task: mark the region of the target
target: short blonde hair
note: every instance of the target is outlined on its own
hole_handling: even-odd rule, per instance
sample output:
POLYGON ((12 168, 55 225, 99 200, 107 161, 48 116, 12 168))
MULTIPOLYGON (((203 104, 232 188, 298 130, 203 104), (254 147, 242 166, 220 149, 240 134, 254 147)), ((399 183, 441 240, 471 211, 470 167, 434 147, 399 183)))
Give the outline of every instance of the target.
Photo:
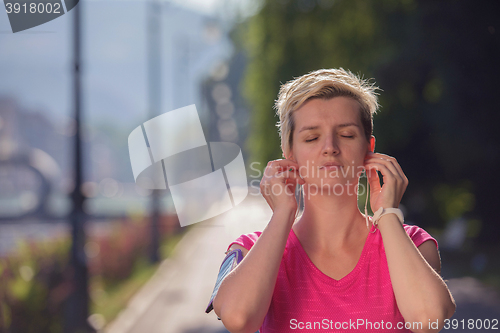
POLYGON ((293 133, 295 129, 295 124, 293 116, 294 111, 298 109, 307 101, 314 98, 327 99, 341 96, 353 98, 360 104, 360 114, 365 136, 369 140, 373 131, 373 116, 379 107, 377 99, 376 86, 368 80, 363 79, 349 71, 340 68, 338 69, 322 69, 314 71, 283 84, 280 89, 275 105, 276 112, 279 117, 279 121, 277 125, 280 134, 282 151, 285 158, 288 156, 293 144, 293 133))

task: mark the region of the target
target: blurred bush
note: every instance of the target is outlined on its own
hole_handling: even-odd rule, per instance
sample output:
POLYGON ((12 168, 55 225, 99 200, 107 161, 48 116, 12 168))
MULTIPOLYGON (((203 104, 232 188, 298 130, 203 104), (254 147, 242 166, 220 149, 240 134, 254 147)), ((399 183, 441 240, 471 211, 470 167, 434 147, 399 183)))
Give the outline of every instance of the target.
MULTIPOLYGON (((71 291, 71 268, 69 264, 70 236, 64 238, 47 241, 29 242, 22 242, 12 254, 0 258, 0 332, 18 333, 39 333, 48 332, 55 333, 63 331, 65 302, 71 291)), ((98 279, 100 283, 90 285, 106 290, 126 280, 132 275, 135 268, 147 268, 149 246, 150 224, 147 218, 105 222, 109 228, 103 232, 102 227, 98 233, 89 233, 85 249, 88 260, 90 280, 98 279)), ((166 240, 180 229, 177 216, 163 216, 160 221, 160 229, 161 239, 166 240)), ((95 291, 89 290, 90 295, 95 295, 95 291)))
POLYGON ((62 332, 63 315, 62 311, 64 301, 71 291, 70 283, 67 279, 70 243, 69 238, 45 242, 26 242, 21 244, 15 254, 7 257, 0 258, 0 332, 62 332))

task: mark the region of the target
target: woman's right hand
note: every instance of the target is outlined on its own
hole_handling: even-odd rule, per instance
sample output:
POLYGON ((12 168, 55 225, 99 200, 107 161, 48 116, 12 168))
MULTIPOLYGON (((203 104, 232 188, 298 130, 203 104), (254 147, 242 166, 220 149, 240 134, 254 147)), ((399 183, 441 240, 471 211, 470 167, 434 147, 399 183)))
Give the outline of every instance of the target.
POLYGON ((261 192, 267 202, 273 211, 274 212, 277 208, 282 209, 290 209, 294 212, 298 209, 295 197, 295 188, 297 183, 302 185, 306 182, 299 176, 299 165, 295 162, 287 159, 271 160, 267 165, 263 177, 260 183, 261 192))
POLYGON ((297 183, 306 183, 298 176, 298 166, 294 161, 284 160, 276 160, 268 163, 260 184, 261 192, 273 211, 271 219, 256 242, 233 271, 228 274, 221 282, 217 294, 213 300, 213 305, 215 312, 221 319, 225 327, 231 332, 256 332, 262 324, 269 310, 277 278, 285 247, 294 221, 297 208, 294 190, 297 183), (291 168, 297 171, 289 171, 291 168))

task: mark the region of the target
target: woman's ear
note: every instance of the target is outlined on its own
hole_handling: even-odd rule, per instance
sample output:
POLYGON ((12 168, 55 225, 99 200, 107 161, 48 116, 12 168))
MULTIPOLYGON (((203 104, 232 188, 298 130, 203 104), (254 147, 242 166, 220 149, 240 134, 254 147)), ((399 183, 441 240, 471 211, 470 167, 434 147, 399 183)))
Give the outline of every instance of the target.
POLYGON ((370 152, 374 152, 375 146, 375 137, 372 135, 370 139, 370 152))

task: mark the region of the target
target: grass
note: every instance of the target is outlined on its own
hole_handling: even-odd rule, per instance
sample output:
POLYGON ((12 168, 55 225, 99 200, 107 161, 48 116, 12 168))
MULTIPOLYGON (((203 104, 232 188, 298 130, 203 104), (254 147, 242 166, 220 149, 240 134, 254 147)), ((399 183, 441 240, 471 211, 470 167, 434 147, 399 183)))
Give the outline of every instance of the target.
MULTIPOLYGON (((92 277, 90 281, 91 305, 91 311, 94 322, 94 327, 99 329, 116 318, 121 311, 126 307, 129 301, 154 274, 160 264, 150 264, 147 258, 143 258, 136 263, 130 277, 122 282, 106 287, 99 276, 92 277)), ((176 245, 185 233, 179 233, 169 237, 160 244, 160 253, 162 260, 170 256, 176 245)))

